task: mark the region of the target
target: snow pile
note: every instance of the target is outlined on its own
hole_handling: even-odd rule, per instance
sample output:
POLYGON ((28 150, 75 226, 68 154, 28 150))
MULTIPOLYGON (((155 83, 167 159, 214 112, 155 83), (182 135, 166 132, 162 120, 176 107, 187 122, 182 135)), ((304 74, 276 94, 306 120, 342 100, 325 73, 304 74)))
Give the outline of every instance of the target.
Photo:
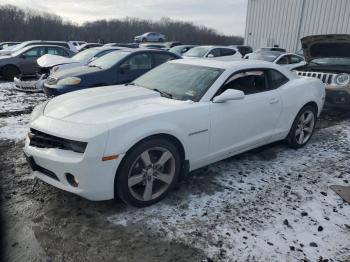
POLYGON ((173 193, 164 201, 151 207, 143 209, 128 208, 125 212, 111 216, 107 220, 122 226, 143 225, 165 240, 175 240, 201 249, 214 261, 246 260, 271 261, 292 261, 302 259, 312 260, 336 258, 343 261, 349 258, 350 241, 350 207, 337 195, 329 189, 330 184, 347 184, 350 178, 350 122, 341 125, 318 131, 309 145, 297 151, 286 148, 282 143, 257 151, 222 161, 205 169, 198 170, 182 183, 181 189, 173 193))

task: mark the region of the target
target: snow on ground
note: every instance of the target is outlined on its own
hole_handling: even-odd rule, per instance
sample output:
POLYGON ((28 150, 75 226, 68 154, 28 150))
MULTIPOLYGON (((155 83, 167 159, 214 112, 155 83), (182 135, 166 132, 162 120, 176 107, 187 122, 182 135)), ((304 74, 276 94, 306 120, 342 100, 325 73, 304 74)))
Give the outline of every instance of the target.
POLYGON ((216 261, 293 261, 306 258, 314 261, 336 257, 340 261, 350 260, 350 206, 328 187, 334 184, 347 184, 350 178, 349 170, 350 162, 350 121, 341 125, 332 127, 319 131, 307 147, 296 151, 287 148, 282 144, 275 145, 272 155, 270 147, 266 152, 252 152, 211 165, 206 171, 188 178, 181 186, 182 188, 168 199, 154 206, 143 209, 129 209, 125 212, 111 216, 107 219, 118 225, 131 227, 141 224, 153 231, 158 231, 163 238, 178 241, 205 251, 206 255, 216 261), (197 183, 206 183, 208 179, 215 189, 208 192, 191 191, 197 183))
POLYGON ((30 114, 25 114, 27 115, 13 116, 5 118, 0 118, 0 139, 5 138, 3 139, 21 140, 25 138, 27 133, 28 133, 29 128, 28 127, 30 118, 30 114))

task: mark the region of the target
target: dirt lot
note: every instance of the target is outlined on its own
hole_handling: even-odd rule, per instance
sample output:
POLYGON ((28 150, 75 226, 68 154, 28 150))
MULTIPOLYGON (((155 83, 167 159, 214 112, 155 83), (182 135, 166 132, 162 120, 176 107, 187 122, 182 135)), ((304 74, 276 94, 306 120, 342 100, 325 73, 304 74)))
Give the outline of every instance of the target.
POLYGON ((350 261, 350 206, 330 189, 329 185, 349 185, 350 177, 350 112, 328 110, 324 112, 318 124, 318 129, 309 146, 297 151, 289 149, 282 143, 276 143, 212 165, 192 173, 182 182, 181 187, 160 203, 149 208, 137 209, 126 206, 120 201, 91 202, 57 189, 33 178, 22 154, 23 142, 28 126, 29 114, 34 105, 45 99, 41 94, 26 95, 13 90, 12 84, 2 82, 0 86, 0 143, 1 207, 5 225, 5 261, 300 261, 350 261))

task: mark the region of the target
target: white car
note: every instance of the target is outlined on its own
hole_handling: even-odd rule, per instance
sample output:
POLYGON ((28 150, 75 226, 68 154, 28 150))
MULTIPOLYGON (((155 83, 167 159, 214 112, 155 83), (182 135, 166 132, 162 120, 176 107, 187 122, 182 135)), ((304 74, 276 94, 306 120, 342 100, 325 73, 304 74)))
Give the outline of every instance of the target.
POLYGON ((237 48, 230 47, 224 46, 197 46, 192 48, 186 52, 181 56, 184 58, 210 58, 225 57, 227 60, 232 59, 241 59, 242 57, 241 53, 239 52, 237 48))
POLYGON ((165 35, 155 32, 148 32, 138 36, 135 36, 134 40, 136 43, 141 42, 164 42, 166 39, 165 35))
POLYGON ((304 66, 306 63, 303 57, 299 55, 291 53, 287 53, 278 51, 258 51, 260 52, 255 52, 245 55, 245 59, 257 60, 261 60, 271 62, 279 65, 289 70, 293 70, 300 67, 304 66))
POLYGON ((24 150, 28 160, 38 178, 54 186, 92 200, 107 200, 118 196, 129 204, 140 207, 150 205, 162 199, 186 173, 220 160, 275 141, 287 139, 289 145, 295 148, 303 147, 310 139, 313 133, 316 121, 323 107, 325 95, 325 85, 318 79, 300 78, 293 73, 271 63, 245 60, 237 61, 219 61, 208 59, 183 59, 169 62, 159 66, 127 85, 102 87, 73 92, 55 98, 35 108, 32 114, 30 128, 24 150))

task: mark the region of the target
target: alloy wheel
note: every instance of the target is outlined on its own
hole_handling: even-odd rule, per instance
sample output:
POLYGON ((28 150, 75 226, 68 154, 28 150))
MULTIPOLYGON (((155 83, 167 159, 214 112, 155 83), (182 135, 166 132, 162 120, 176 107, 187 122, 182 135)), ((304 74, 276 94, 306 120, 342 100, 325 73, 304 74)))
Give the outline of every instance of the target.
POLYGON ((128 176, 128 188, 133 197, 141 201, 150 201, 162 195, 170 186, 175 176, 175 159, 172 153, 167 149, 160 147, 155 147, 146 150, 139 155, 131 166, 128 176))
POLYGON ((296 142, 300 145, 302 145, 308 142, 308 141, 311 137, 314 129, 315 123, 315 117, 314 113, 310 110, 306 110, 306 111, 302 113, 298 121, 297 127, 295 133, 296 142))

